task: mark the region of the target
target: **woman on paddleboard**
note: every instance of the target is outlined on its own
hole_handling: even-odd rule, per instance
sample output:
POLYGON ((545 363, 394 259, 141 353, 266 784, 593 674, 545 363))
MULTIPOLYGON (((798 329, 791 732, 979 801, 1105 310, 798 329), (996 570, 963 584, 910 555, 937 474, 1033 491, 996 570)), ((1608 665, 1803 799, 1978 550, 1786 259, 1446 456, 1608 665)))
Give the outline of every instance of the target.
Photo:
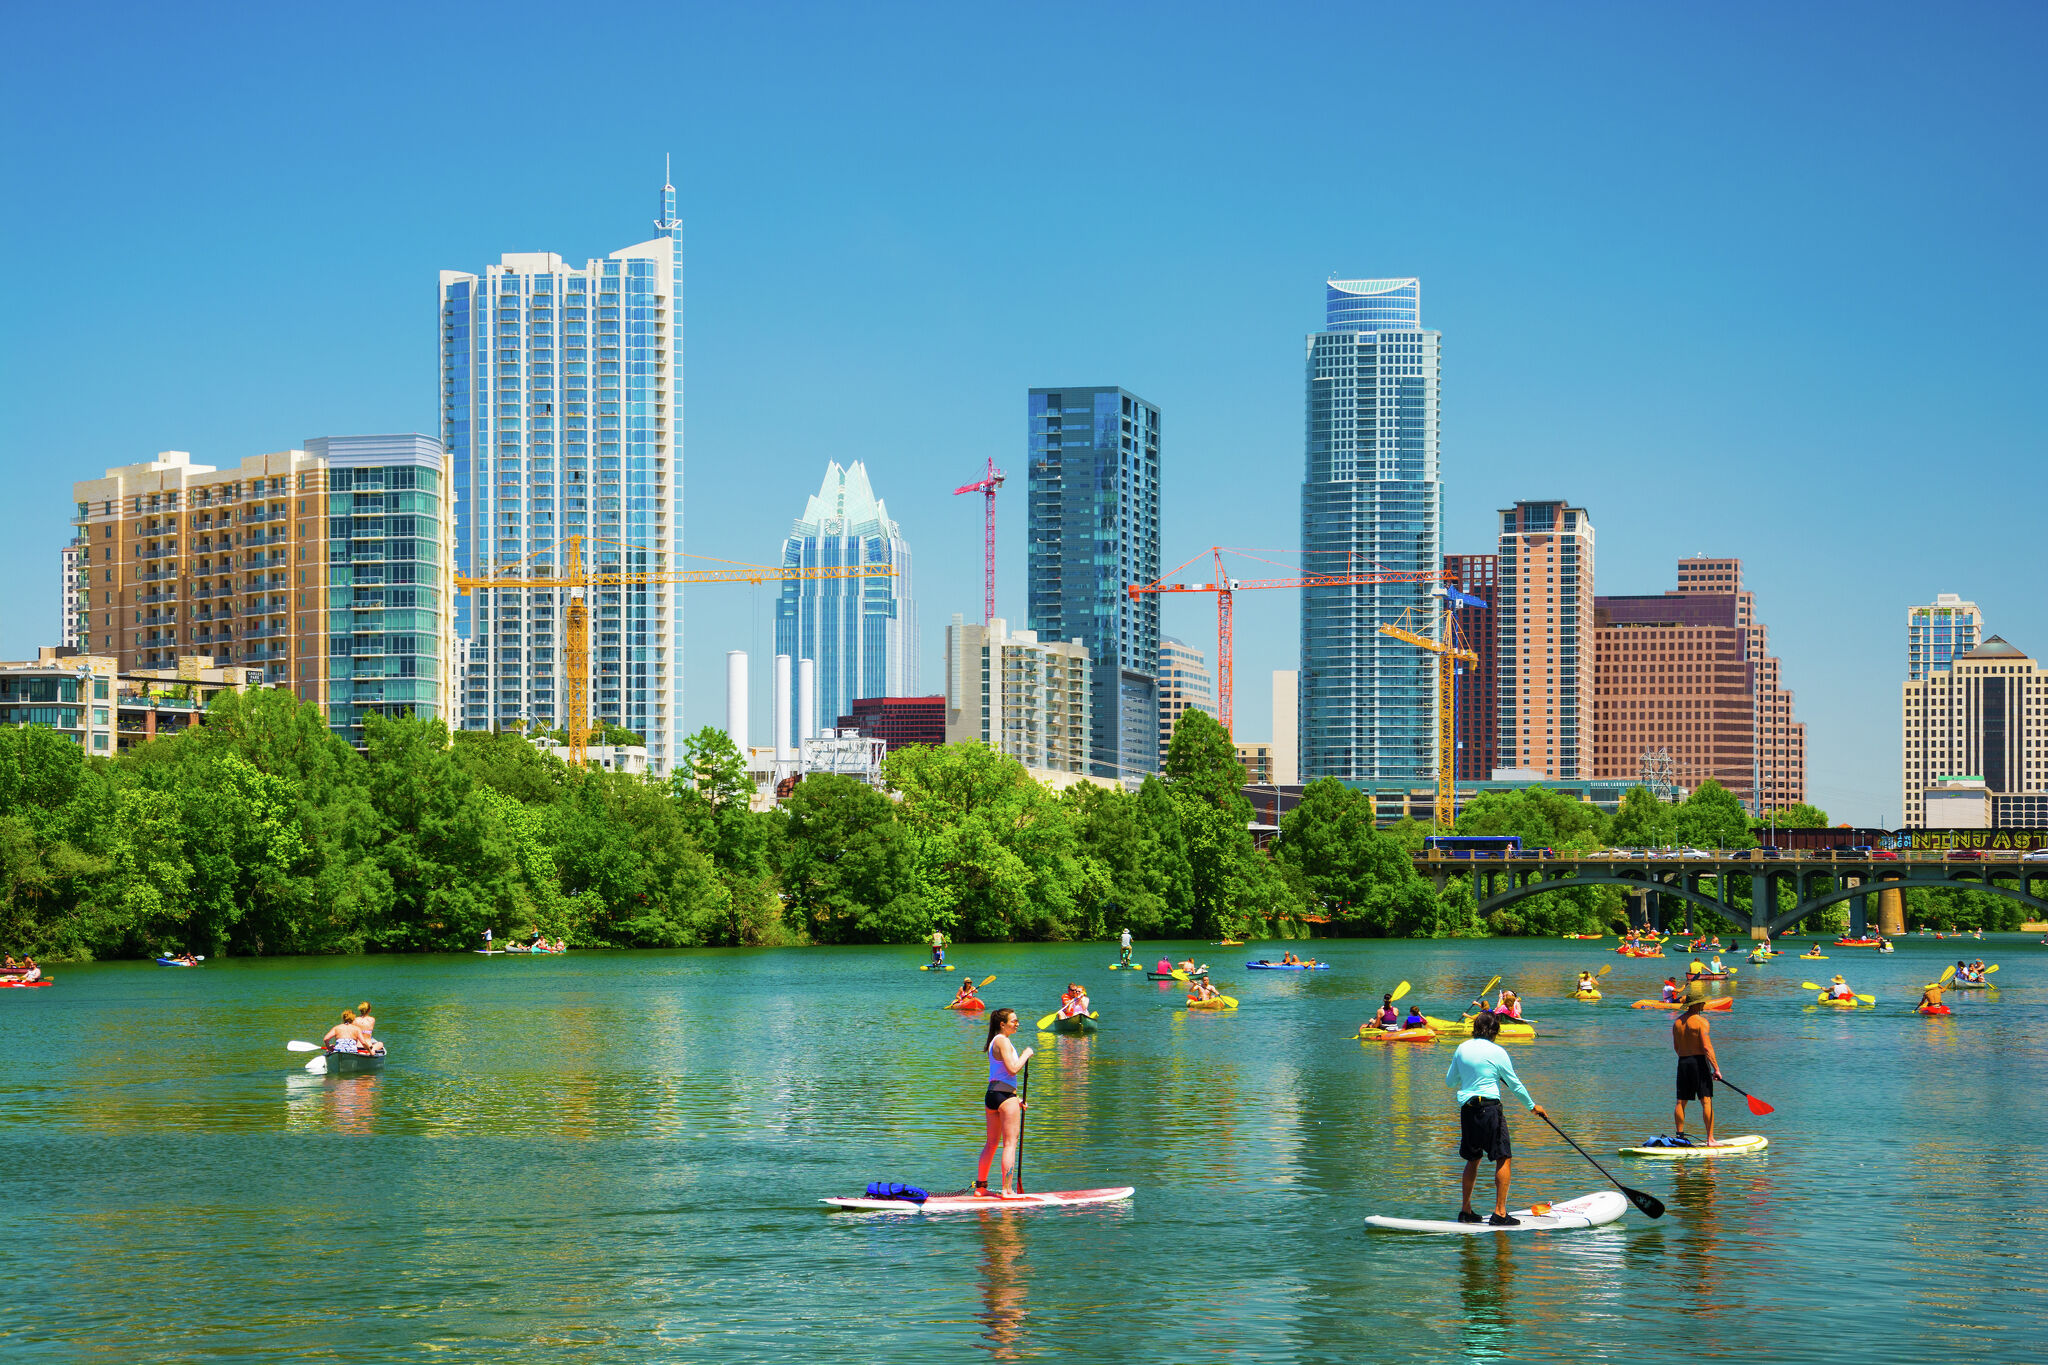
POLYGON ((1018 1053, 1011 1040, 1019 1025, 1016 1010, 1005 1007, 992 1012, 985 1048, 989 1066, 985 1098, 986 1142, 980 1154, 974 1194, 985 1197, 1009 1198, 1017 1193, 1011 1189, 1025 1106, 1018 1092, 1018 1084, 1034 1051, 1028 1048, 1018 1053), (1003 1151, 998 1190, 992 1197, 986 1183, 992 1161, 998 1146, 1003 1151))

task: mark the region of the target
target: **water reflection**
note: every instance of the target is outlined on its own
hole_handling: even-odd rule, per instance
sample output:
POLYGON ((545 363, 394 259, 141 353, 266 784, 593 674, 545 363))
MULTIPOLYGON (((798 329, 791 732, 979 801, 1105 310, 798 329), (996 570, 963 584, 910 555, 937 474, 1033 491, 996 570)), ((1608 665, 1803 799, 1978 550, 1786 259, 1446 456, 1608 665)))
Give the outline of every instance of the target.
POLYGON ((1515 1354, 1515 1288, 1516 1260, 1507 1234, 1473 1234, 1459 1237, 1459 1289, 1466 1316, 1459 1334, 1462 1359, 1469 1361, 1504 1359, 1515 1354))
POLYGON ((1031 1215, 1004 1213, 978 1214, 982 1305, 978 1317, 983 1327, 975 1346, 989 1352, 995 1359, 1010 1360, 1023 1358, 1027 1309, 1027 1267, 1023 1252, 1023 1222, 1031 1215))
POLYGON ((375 1130, 379 1092, 384 1076, 380 1073, 339 1076, 314 1076, 300 1070, 285 1076, 286 1128, 303 1129, 367 1135, 375 1130))

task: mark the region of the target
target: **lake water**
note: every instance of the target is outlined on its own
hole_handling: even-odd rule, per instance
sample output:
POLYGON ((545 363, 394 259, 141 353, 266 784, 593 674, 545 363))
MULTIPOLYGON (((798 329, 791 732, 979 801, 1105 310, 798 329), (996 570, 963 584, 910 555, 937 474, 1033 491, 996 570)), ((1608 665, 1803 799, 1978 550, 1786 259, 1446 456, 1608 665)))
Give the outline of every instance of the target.
MULTIPOLYGON (((1131 1203, 959 1217, 829 1214, 815 1201, 877 1178, 958 1190, 969 1181, 982 1133, 983 1023, 941 1009, 960 973, 918 972, 915 948, 225 961, 190 970, 116 964, 58 968, 46 990, 0 990, 0 1166, 12 1217, 0 1239, 0 1347, 9 1361, 1129 1361, 1641 1360, 1676 1355, 1789 1361, 1926 1359, 1957 1351, 1994 1361, 2048 1356, 2041 1260, 2047 951, 2016 935, 1742 967, 1735 1011, 1709 1016, 1726 1074, 1774 1104, 1768 1119, 1722 1091, 1721 1132, 1763 1132, 1768 1154, 1678 1165, 1613 1158, 1613 1149, 1670 1128, 1672 1062, 1666 1015, 1626 1007, 1684 962, 1620 959, 1605 945, 1515 941, 1314 943, 1337 966, 1312 974, 1245 972, 1283 945, 1201 950, 1242 1004, 1203 1015, 1140 974, 1110 971, 1106 946, 960 946, 951 955, 1027 1018, 1020 1041, 1037 1043, 1026 1139, 1027 1187, 1135 1186, 1131 1203), (1369 1213, 1449 1217, 1456 1209, 1455 1115, 1443 1075, 1452 1045, 1364 1046, 1350 1039, 1381 993, 1401 979, 1430 1014, 1453 1014, 1495 972, 1524 992, 1543 1035, 1512 1047, 1522 1075, 1565 1130, 1672 1211, 1660 1223, 1633 1212, 1602 1231, 1432 1239, 1368 1232, 1369 1213), (382 1075, 308 1078, 284 1047, 367 995, 392 1051, 382 1075), (1954 995, 1955 1015, 1910 1013, 1920 985, 1963 950, 1999 962, 2001 990, 1954 995), (1030 1035, 1069 978, 1088 985, 1103 1031, 1088 1038, 1030 1035), (1800 982, 1841 970, 1878 1010, 1816 1011, 1800 982), (1574 967, 1614 964, 1597 1005, 1566 1000, 1574 967)), ((1605 1183, 1575 1152, 1514 1107, 1515 1203, 1581 1194, 1605 1183)))

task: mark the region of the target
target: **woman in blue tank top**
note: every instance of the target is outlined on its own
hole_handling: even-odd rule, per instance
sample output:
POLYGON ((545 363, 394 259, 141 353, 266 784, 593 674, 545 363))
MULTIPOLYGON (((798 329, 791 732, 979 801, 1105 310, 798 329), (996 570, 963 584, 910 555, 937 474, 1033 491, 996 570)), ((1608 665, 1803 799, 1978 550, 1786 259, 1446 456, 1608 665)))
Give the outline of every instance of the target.
POLYGON ((985 1050, 989 1065, 985 1102, 986 1140, 980 1155, 974 1192, 983 1197, 1012 1198, 1013 1175, 1025 1104, 1018 1092, 1018 1084, 1034 1051, 1028 1048, 1019 1053, 1011 1040, 1019 1025, 1015 1009, 1001 1008, 991 1014, 985 1050), (991 1195, 986 1181, 997 1147, 1002 1149, 1001 1173, 997 1193, 991 1195))

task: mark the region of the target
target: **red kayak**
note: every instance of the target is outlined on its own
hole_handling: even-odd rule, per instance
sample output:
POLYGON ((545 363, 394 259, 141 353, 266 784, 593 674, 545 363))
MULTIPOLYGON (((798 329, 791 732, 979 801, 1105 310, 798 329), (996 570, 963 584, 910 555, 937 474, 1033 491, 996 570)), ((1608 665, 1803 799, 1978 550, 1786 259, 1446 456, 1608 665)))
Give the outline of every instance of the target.
POLYGON ((947 1004, 944 1008, 958 1010, 964 1012, 976 1012, 986 1009, 985 1003, 977 998, 966 1001, 958 1001, 947 1004))
POLYGON ((1926 1015, 1949 1015, 1953 1012, 1947 1005, 1939 1005, 1935 1006, 1923 1006, 1917 1007, 1916 1012, 1926 1015))
POLYGON ((47 977, 34 981, 12 980, 0 980, 0 988, 30 988, 48 986, 53 984, 53 979, 47 977))

